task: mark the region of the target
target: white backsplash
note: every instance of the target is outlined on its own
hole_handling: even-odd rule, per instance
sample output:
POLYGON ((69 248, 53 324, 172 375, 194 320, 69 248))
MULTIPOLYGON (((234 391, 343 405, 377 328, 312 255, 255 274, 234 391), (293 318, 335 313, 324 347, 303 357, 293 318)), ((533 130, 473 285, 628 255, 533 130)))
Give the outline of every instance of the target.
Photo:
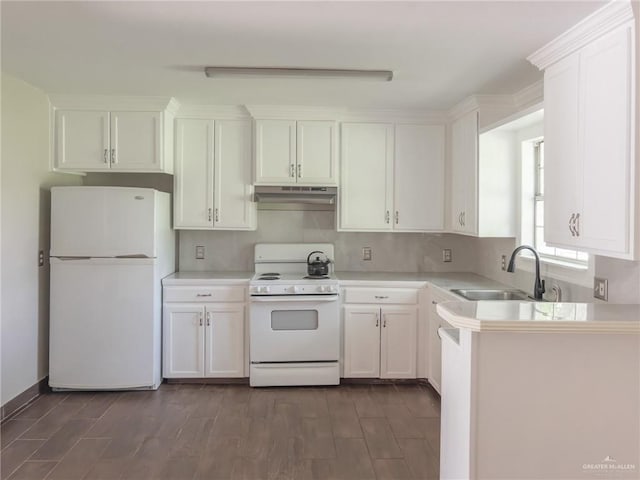
POLYGON ((336 269, 344 271, 386 271, 391 272, 474 271, 477 259, 473 247, 474 239, 458 235, 417 233, 364 233, 336 232, 335 227, 335 213, 318 211, 258 211, 258 230, 250 232, 212 231, 179 231, 180 250, 179 257, 179 269, 183 271, 253 271, 253 248, 256 242, 325 242, 335 244, 336 269), (205 260, 195 260, 195 245, 205 246, 205 260), (445 247, 452 250, 452 263, 442 262, 442 251, 445 247), (362 261, 362 247, 370 247, 372 251, 372 261, 362 261))

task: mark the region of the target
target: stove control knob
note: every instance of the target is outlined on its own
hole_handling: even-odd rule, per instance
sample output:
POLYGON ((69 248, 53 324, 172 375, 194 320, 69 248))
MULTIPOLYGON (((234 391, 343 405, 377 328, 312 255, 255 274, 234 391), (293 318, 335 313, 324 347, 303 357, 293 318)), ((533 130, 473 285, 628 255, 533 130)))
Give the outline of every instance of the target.
POLYGON ((325 292, 325 287, 321 285, 317 287, 317 291, 321 293, 324 292, 325 292))
POLYGON ((328 285, 330 286, 327 286, 327 292, 334 293, 336 292, 336 287, 332 285, 328 285))
POLYGON ((268 293, 270 289, 268 286, 262 286, 258 288, 258 292, 261 293, 268 293))
POLYGON ((303 293, 304 289, 304 287, 300 286, 295 286, 293 287, 293 291, 296 295, 297 294, 303 293))

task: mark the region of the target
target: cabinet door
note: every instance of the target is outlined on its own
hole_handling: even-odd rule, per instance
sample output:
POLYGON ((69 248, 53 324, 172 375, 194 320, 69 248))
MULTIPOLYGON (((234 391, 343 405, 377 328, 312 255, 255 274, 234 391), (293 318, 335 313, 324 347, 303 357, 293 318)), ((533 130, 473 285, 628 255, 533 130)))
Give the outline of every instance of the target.
POLYGON ((581 177, 582 181, 582 194, 581 216, 577 226, 580 234, 579 243, 587 249, 610 252, 627 253, 630 248, 630 209, 632 204, 630 191, 633 180, 631 176, 631 113, 633 108, 631 91, 632 85, 632 25, 627 25, 588 45, 582 51, 580 67, 580 112, 581 128, 579 134, 581 139, 579 157, 582 161, 581 177))
POLYGON ((332 121, 297 121, 297 148, 297 180, 298 184, 321 185, 335 185, 337 181, 336 140, 336 123, 332 121))
POLYGON ((162 114, 158 112, 127 112, 111 112, 111 128, 112 170, 121 171, 152 172, 162 172, 162 114))
POLYGON ((255 120, 255 146, 256 176, 255 183, 270 184, 285 184, 296 183, 296 122, 292 120, 255 120))
POLYGON ((206 309, 205 377, 244 377, 244 304, 207 304, 206 309))
POLYGON ((428 379, 430 384, 440 393, 441 379, 441 342, 437 331, 441 324, 441 320, 436 310, 439 299, 433 297, 429 306, 428 323, 428 338, 429 364, 428 379))
POLYGON ((424 231, 444 229, 444 154, 445 132, 443 126, 412 125, 396 125, 395 130, 394 187, 394 228, 400 230, 424 231))
POLYGON ((380 358, 381 362, 380 373, 380 378, 416 378, 417 348, 417 307, 382 307, 381 312, 381 351, 380 358))
POLYGON ((169 378, 204 377, 204 307, 185 304, 165 304, 163 308, 163 377, 169 378))
POLYGON ((91 111, 57 110, 55 119, 56 137, 56 168, 61 170, 82 171, 108 171, 110 167, 110 159, 111 155, 109 141, 109 113, 104 111, 91 111))
POLYGON ((350 378, 357 377, 376 378, 380 377, 380 309, 376 307, 344 306, 344 378, 350 378))
POLYGON ((451 157, 452 161, 451 182, 451 227, 454 232, 473 234, 477 233, 477 215, 476 206, 477 202, 478 130, 478 112, 474 111, 465 115, 452 124, 452 134, 451 157))
POLYGON ((242 230, 255 229, 256 206, 251 197, 252 170, 251 147, 251 122, 246 120, 217 120, 215 124, 215 192, 214 229, 235 229, 242 230))
POLYGON ((208 229, 213 227, 214 143, 214 124, 213 120, 189 119, 177 119, 176 124, 176 147, 174 189, 174 228, 208 229))
POLYGON ((544 219, 544 235, 546 244, 561 246, 577 246, 579 238, 573 236, 569 227, 570 221, 578 212, 578 199, 581 195, 580 188, 580 166, 578 148, 578 119, 579 111, 578 102, 579 54, 576 53, 551 66, 545 71, 544 82, 544 143, 545 147, 544 186, 545 204, 544 219))
POLYGON ((341 133, 341 170, 340 193, 340 217, 339 226, 341 230, 372 231, 383 231, 392 229, 391 221, 393 142, 393 125, 388 124, 360 123, 343 123, 341 133))

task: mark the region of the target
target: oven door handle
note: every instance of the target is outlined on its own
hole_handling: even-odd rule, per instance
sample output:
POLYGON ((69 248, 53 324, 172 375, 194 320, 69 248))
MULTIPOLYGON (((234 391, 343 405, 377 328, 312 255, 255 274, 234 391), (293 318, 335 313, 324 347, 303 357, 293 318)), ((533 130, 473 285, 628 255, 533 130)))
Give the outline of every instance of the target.
POLYGON ((333 302, 339 300, 339 295, 320 296, 320 295, 299 295, 295 296, 251 296, 251 302, 278 302, 282 303, 307 302, 333 302))

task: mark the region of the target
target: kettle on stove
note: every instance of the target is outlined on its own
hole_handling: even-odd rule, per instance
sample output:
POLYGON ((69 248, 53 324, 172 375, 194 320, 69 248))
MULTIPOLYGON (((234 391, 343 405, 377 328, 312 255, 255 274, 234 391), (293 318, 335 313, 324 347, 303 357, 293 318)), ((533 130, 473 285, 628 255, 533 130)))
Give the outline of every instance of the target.
POLYGON ((312 251, 307 258, 307 271, 309 276, 324 276, 329 274, 329 265, 331 261, 324 252, 320 251, 312 251), (313 260, 312 259, 312 255, 317 254, 313 260), (321 260, 321 257, 324 257, 324 260, 321 260))

